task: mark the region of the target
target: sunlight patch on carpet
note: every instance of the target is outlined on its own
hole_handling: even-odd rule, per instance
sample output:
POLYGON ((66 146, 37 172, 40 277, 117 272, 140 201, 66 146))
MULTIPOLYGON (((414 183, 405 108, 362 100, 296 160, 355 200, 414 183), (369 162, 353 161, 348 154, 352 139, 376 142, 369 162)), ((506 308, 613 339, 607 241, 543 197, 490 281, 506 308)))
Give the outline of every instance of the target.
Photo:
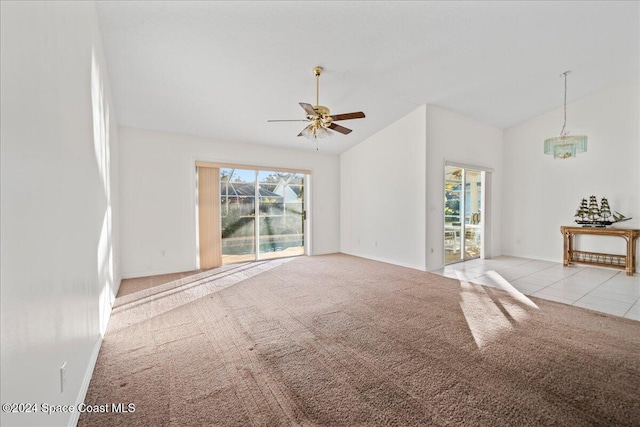
POLYGON ((261 262, 256 262, 244 264, 236 269, 226 270, 217 275, 210 276, 196 281, 183 284, 179 280, 165 284, 154 289, 150 289, 116 299, 109 324, 109 329, 115 331, 147 320, 189 303, 276 267, 292 260, 294 258, 283 258, 261 262))
POLYGON ((515 324, 525 321, 530 315, 529 309, 538 309, 537 305, 514 287, 495 271, 491 271, 486 274, 492 281, 497 288, 506 292, 506 294, 490 293, 481 285, 470 283, 462 271, 455 271, 461 286, 460 296, 461 298, 460 305, 470 331, 478 348, 482 349, 503 334, 513 330, 515 324))

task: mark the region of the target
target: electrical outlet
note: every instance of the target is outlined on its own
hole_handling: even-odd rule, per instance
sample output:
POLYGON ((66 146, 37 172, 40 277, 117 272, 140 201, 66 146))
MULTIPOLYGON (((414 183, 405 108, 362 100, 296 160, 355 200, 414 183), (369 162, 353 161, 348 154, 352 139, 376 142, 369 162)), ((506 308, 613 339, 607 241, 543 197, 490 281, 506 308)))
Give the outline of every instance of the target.
POLYGON ((64 387, 66 382, 67 376, 66 367, 67 363, 66 361, 61 365, 60 370, 60 392, 63 393, 64 391, 64 387))

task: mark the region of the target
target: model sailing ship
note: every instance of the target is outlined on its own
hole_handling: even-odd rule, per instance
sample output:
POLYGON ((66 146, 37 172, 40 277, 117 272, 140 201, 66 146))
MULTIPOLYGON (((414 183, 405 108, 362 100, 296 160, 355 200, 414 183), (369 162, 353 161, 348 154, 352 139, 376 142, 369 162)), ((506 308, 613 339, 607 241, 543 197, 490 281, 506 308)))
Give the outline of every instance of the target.
POLYGON ((581 203, 576 212, 575 217, 575 222, 582 225, 584 227, 598 227, 603 228, 614 223, 619 222, 626 221, 631 219, 616 211, 612 214, 608 200, 603 196, 599 206, 596 196, 591 196, 588 203, 584 197, 581 202, 581 203))

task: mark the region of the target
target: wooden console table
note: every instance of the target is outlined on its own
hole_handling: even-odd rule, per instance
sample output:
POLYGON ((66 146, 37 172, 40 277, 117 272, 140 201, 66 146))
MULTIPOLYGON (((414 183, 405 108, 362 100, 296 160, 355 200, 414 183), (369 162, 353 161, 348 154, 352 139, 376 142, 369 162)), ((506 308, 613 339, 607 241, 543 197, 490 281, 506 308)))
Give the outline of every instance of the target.
POLYGON ((627 275, 631 276, 635 273, 636 251, 636 241, 640 235, 640 229, 602 228, 579 227, 569 226, 561 226, 561 232, 564 238, 563 259, 564 266, 568 266, 573 263, 587 264, 605 267, 616 268, 625 270, 627 275), (618 236, 626 239, 626 255, 620 255, 599 253, 580 251, 574 249, 574 238, 577 234, 611 236, 618 236))

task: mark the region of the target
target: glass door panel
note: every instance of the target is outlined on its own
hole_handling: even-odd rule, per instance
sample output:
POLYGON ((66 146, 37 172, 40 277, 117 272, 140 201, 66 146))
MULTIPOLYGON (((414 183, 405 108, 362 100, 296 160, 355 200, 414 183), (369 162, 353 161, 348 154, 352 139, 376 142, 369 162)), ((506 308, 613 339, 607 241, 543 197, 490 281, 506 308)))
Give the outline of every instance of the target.
POLYGON ((259 259, 264 259, 300 255, 304 254, 304 175, 302 174, 267 171, 258 171, 259 197, 259 259))
POLYGON ((252 261, 256 259, 255 231, 255 215, 256 171, 227 168, 220 168, 220 192, 221 198, 220 202, 222 243, 222 258, 223 264, 244 261, 252 261))
POLYGON ((445 170, 444 209, 444 260, 446 264, 477 258, 481 257, 482 239, 482 193, 483 171, 468 169, 446 165, 445 170))
POLYGON ((463 260, 461 235, 462 237, 462 204, 463 200, 461 196, 463 177, 463 169, 451 166, 445 166, 444 219, 444 240, 445 264, 463 260))
POLYGON ((464 174, 465 178, 465 195, 464 242, 464 259, 466 260, 480 257, 482 231, 481 225, 482 197, 482 171, 466 169, 464 174))

